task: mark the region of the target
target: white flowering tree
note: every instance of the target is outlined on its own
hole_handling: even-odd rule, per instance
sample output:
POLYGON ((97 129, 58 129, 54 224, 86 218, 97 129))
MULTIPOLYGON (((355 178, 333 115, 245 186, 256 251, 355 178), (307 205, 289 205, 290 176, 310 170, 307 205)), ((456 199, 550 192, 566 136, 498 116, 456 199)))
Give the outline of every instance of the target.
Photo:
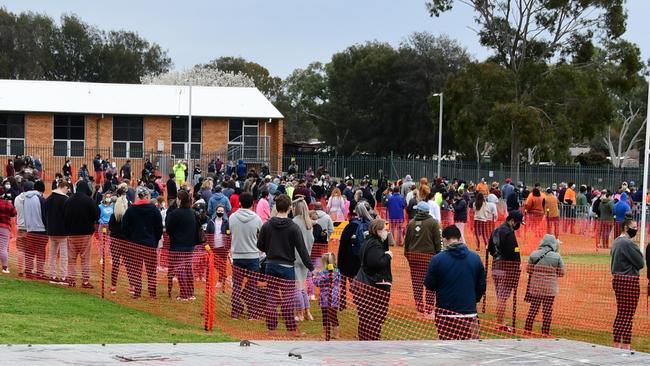
POLYGON ((171 85, 191 85, 206 86, 229 87, 255 87, 253 80, 249 77, 241 73, 235 73, 222 71, 217 69, 195 66, 193 68, 181 71, 172 71, 158 75, 148 75, 141 78, 141 84, 171 85))

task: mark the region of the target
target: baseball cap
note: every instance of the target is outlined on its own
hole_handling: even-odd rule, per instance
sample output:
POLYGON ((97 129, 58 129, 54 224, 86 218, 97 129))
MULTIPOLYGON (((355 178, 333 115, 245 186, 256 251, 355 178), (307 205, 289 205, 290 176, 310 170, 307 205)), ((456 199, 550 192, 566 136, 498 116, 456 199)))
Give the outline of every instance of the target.
POLYGON ((417 204, 416 209, 420 211, 424 211, 429 212, 430 210, 429 204, 426 202, 422 201, 417 204))

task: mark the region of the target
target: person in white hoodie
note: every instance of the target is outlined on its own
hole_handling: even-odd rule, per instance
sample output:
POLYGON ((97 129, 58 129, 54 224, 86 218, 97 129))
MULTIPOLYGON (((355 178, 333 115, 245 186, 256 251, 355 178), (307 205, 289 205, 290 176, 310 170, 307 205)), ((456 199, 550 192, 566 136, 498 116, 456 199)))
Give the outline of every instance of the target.
POLYGON ((27 233, 26 237, 25 260, 25 277, 33 279, 48 279, 45 275, 44 268, 46 257, 46 248, 48 241, 48 237, 46 231, 46 217, 45 200, 42 195, 46 188, 41 180, 35 183, 25 182, 25 192, 23 204, 25 225, 27 233), (34 263, 36 259, 36 273, 33 273, 34 263))
POLYGON ((229 217, 229 226, 231 234, 231 253, 233 273, 233 291, 231 299, 232 306, 231 317, 238 320, 244 312, 244 305, 246 305, 249 319, 261 318, 264 307, 260 301, 257 291, 257 276, 260 266, 260 253, 257 247, 258 234, 263 224, 261 218, 251 209, 253 205, 253 197, 251 193, 245 192, 239 196, 240 208, 229 217), (246 280, 244 288, 241 287, 246 280))
POLYGON ((327 232, 327 240, 329 240, 334 231, 334 227, 332 219, 330 215, 323 211, 323 206, 321 202, 315 202, 314 205, 314 209, 316 214, 318 218, 316 221, 321 227, 325 231, 327 232))

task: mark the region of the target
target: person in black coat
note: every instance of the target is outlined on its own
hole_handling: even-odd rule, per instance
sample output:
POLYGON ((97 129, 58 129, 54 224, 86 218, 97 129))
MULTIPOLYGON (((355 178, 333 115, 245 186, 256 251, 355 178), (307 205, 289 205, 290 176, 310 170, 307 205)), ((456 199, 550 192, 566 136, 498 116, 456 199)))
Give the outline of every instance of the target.
POLYGON ((188 191, 182 190, 178 192, 177 199, 179 206, 166 216, 166 231, 170 238, 169 268, 167 276, 168 282, 168 297, 171 297, 174 275, 178 279, 180 287, 180 295, 176 300, 189 300, 194 299, 194 285, 192 267, 192 255, 196 244, 198 244, 197 231, 200 224, 197 220, 197 215, 191 207, 191 200, 188 191))
POLYGON ((356 243, 356 236, 359 220, 368 222, 372 221, 369 204, 365 201, 362 201, 356 206, 354 214, 356 219, 350 220, 349 224, 342 230, 338 253, 338 262, 337 266, 342 276, 340 310, 344 310, 347 306, 346 295, 348 282, 357 275, 360 267, 360 260, 359 256, 354 254, 353 247, 356 243))
POLYGON ((360 253, 361 267, 354 281, 354 288, 353 297, 356 305, 359 318, 358 327, 358 339, 362 341, 379 340, 383 324, 387 316, 389 304, 392 279, 391 263, 393 255, 390 250, 385 250, 388 233, 385 220, 380 219, 374 219, 369 226, 369 234, 365 239, 360 253))
POLYGON ((65 204, 68 199, 68 195, 69 187, 66 181, 60 180, 57 185, 57 187, 47 199, 45 203, 47 222, 48 224, 46 230, 49 238, 48 259, 48 266, 50 274, 50 278, 53 283, 63 283, 67 277, 68 268, 67 258, 68 248, 67 235, 64 218, 65 210, 65 204), (56 265, 57 256, 60 256, 60 276, 57 276, 56 265))
POLYGON ((64 211, 64 221, 66 233, 68 234, 68 262, 69 282, 74 287, 76 279, 76 265, 77 257, 81 257, 82 267, 82 288, 92 288, 89 282, 90 270, 90 261, 92 242, 92 237, 95 232, 95 224, 99 218, 100 214, 99 208, 92 198, 90 189, 86 181, 81 180, 76 183, 76 192, 65 202, 64 211))
POLYGON ((177 184, 175 180, 175 174, 170 172, 168 181, 166 182, 166 186, 168 203, 168 207, 172 207, 172 201, 175 201, 177 197, 177 193, 178 189, 177 184))
POLYGON ((156 298, 156 294, 157 280, 156 276, 157 264, 157 248, 163 232, 162 217, 159 209, 151 203, 151 193, 149 189, 143 186, 138 186, 135 191, 137 199, 127 210, 122 220, 121 228, 127 240, 132 243, 127 243, 126 254, 127 252, 127 272, 131 286, 133 287, 133 299, 140 298, 142 287, 142 275, 140 269, 144 263, 146 269, 148 282, 148 290, 151 298, 156 298))

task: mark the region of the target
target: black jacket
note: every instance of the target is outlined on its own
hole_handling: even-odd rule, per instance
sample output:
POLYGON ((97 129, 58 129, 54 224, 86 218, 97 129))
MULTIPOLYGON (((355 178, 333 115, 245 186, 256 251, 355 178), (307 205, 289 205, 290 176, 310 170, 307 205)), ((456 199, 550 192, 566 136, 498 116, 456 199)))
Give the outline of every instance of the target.
POLYGON ((366 186, 366 187, 362 189, 362 197, 369 203, 371 208, 374 209, 376 204, 375 200, 372 193, 370 186, 366 186))
MULTIPOLYGON (((490 238, 489 243, 489 250, 492 255, 493 253, 494 260, 493 265, 498 267, 498 262, 501 260, 508 262, 514 262, 518 263, 521 262, 520 251, 514 230, 507 222, 503 222, 494 232, 490 238)), ((507 267, 516 266, 514 265, 510 265, 507 267)))
POLYGON ((460 199, 453 203, 454 215, 454 221, 463 223, 467 222, 467 203, 464 199, 460 199))
POLYGON ((67 233, 65 225, 65 204, 69 196, 53 192, 46 200, 45 204, 47 221, 47 234, 50 236, 67 236, 67 233))
POLYGON ((100 214, 99 208, 90 196, 90 189, 86 182, 78 182, 77 186, 77 192, 73 195, 65 202, 64 215, 65 228, 68 235, 89 235, 95 233, 95 225, 99 218, 100 214))
POLYGON ((384 246, 378 237, 370 234, 364 241, 360 254, 361 258, 361 267, 365 273, 372 281, 371 286, 379 282, 385 282, 392 283, 391 259, 392 260, 391 256, 385 253, 384 246))
POLYGON ((126 239, 135 243, 153 248, 157 248, 158 244, 163 232, 162 217, 159 209, 152 204, 143 200, 136 202, 128 208, 123 217, 121 227, 126 239))
POLYGON ((360 267, 360 258, 352 253, 352 236, 356 234, 358 224, 354 222, 350 222, 343 230, 341 234, 338 256, 338 268, 342 275, 352 278, 356 275, 360 267))
POLYGON ((273 217, 262 226, 258 236, 257 246, 259 250, 266 253, 266 257, 267 263, 281 264, 293 266, 295 261, 295 254, 297 250, 304 265, 312 272, 314 268, 309 253, 306 248, 300 229, 290 218, 283 218, 273 217))
POLYGON ((170 251, 183 252, 190 252, 194 250, 194 247, 197 243, 197 220, 195 211, 190 208, 177 208, 168 213, 165 220, 166 223, 165 228, 170 240, 170 251))
POLYGON ((109 221, 108 226, 110 234, 110 237, 118 239, 125 239, 125 236, 122 230, 121 226, 121 222, 117 222, 115 215, 116 214, 112 214, 109 221))
POLYGON ((167 182, 166 184, 167 194, 167 198, 170 199, 175 199, 177 196, 177 188, 175 180, 170 178, 167 182))

